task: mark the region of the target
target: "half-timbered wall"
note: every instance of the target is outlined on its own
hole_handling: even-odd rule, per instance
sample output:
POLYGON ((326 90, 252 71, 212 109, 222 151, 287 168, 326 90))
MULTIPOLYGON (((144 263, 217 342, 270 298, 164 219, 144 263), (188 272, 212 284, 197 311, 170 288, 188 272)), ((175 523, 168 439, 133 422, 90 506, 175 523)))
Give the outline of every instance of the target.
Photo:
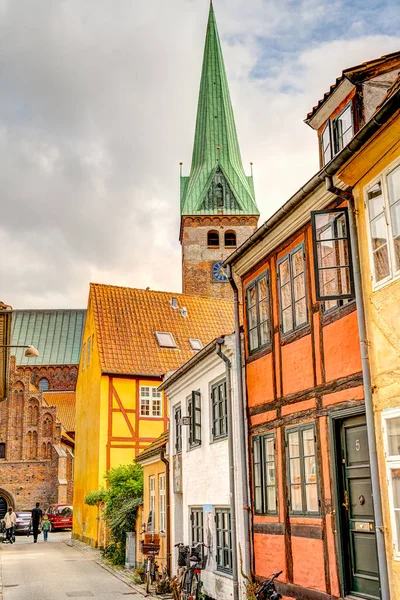
POLYGON ((250 451, 256 435, 272 433, 274 437, 277 480, 277 514, 255 514, 253 493, 253 522, 254 568, 257 577, 266 577, 272 572, 283 570, 282 580, 287 583, 280 590, 293 598, 309 598, 307 590, 316 590, 315 599, 340 596, 335 539, 335 517, 333 505, 332 468, 328 417, 331 412, 363 403, 363 395, 359 341, 355 304, 351 302, 335 310, 324 312, 322 304, 316 301, 313 268, 311 225, 307 224, 242 278, 244 299, 247 286, 259 275, 268 270, 270 287, 271 343, 256 353, 249 354, 247 321, 245 317, 247 395, 250 432, 250 451), (286 435, 289 427, 311 423, 315 426, 317 475, 320 504, 317 516, 290 516, 286 435), (280 323, 279 283, 277 273, 278 262, 289 252, 302 245, 304 249, 307 314, 306 324, 293 333, 282 335, 280 323))

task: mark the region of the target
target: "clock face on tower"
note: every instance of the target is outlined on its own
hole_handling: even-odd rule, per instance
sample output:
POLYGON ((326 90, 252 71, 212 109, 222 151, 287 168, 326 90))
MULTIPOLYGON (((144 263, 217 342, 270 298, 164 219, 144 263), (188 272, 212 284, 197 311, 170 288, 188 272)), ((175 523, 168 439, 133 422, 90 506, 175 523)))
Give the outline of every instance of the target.
POLYGON ((212 264, 212 277, 214 282, 226 282, 229 280, 225 271, 222 267, 222 261, 219 261, 212 264))

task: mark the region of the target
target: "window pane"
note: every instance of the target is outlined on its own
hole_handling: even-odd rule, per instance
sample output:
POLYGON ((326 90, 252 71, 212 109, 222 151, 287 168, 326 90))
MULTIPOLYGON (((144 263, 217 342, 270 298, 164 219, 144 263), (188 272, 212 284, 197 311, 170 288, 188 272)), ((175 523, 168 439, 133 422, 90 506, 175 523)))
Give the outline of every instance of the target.
POLYGON ((387 245, 385 245, 373 253, 375 271, 375 275, 376 281, 380 281, 386 277, 388 277, 390 273, 389 264, 388 252, 387 245))
POLYGON ((295 307, 295 314, 296 326, 298 326, 307 322, 307 318, 306 299, 304 298, 298 302, 296 302, 295 307))
POLYGON ((304 462, 305 483, 316 483, 316 464, 315 457, 313 456, 308 456, 310 457, 305 457, 304 462))
POLYGON ((252 329, 257 326, 257 307, 255 306, 248 310, 248 326, 251 330, 252 329))
POLYGON ((313 455, 315 454, 314 437, 314 430, 310 428, 311 429, 307 429, 303 430, 302 434, 303 438, 303 447, 304 455, 307 456, 313 455))
POLYGON ((291 510, 297 512, 302 511, 302 507, 301 486, 299 485, 291 485, 291 510))
POLYGON ((255 509, 257 512, 261 512, 262 510, 262 500, 261 487, 255 487, 254 494, 255 505, 255 509))
POLYGON ((395 418, 387 419, 387 421, 388 450, 389 456, 400 456, 400 417, 395 418))
POLYGON ((367 195, 368 195, 368 199, 369 217, 371 221, 384 211, 384 201, 383 197, 382 192, 381 182, 377 182, 369 191, 367 195))
POLYGON ((275 458, 274 442, 273 438, 268 438, 265 445, 266 449, 266 461, 269 462, 274 462, 275 458))
POLYGON ((260 322, 266 321, 269 317, 268 299, 266 299, 259 303, 260 322))
POLYGON ((396 264, 395 267, 396 271, 400 269, 400 201, 391 207, 391 216, 392 230, 394 246, 396 264))
POLYGON ((283 310, 290 306, 292 302, 291 291, 291 287, 290 282, 282 286, 281 290, 282 306, 282 310, 283 310))
POLYGON ((254 306, 256 303, 256 290, 255 286, 252 286, 252 287, 248 289, 247 294, 248 303, 249 307, 254 306))
POLYGON ((259 300, 259 301, 267 297, 268 293, 268 290, 266 277, 264 277, 258 282, 259 300))
MULTIPOLYGON (((393 505, 395 509, 400 509, 400 469, 392 469, 391 472, 392 477, 393 497, 393 505)), ((399 541, 400 543, 400 539, 399 537, 399 541)))
POLYGON ((293 432, 288 435, 289 456, 290 458, 299 457, 299 437, 298 432, 293 432))
POLYGON ((372 247, 374 251, 379 248, 387 242, 387 228, 385 220, 384 213, 379 216, 371 222, 371 229, 372 247))
POLYGON ((306 510, 309 511, 314 512, 318 512, 319 509, 318 502, 317 485, 315 484, 313 485, 307 485, 306 488, 306 510))
POLYGON ((392 206, 396 201, 400 200, 400 166, 399 166, 391 172, 387 177, 387 181, 389 193, 389 202, 392 206))
POLYGON ((274 462, 272 462, 267 464, 266 469, 266 482, 268 486, 273 486, 276 484, 275 471, 275 466, 274 462))
POLYGON ((275 511, 276 509, 276 488, 274 487, 268 487, 267 490, 267 510, 270 511, 275 511))
POLYGON ((249 331, 249 341, 250 351, 256 349, 258 346, 258 337, 257 328, 253 329, 254 330, 249 331))
POLYGON ((261 345, 263 345, 267 344, 270 340, 269 330, 269 326, 268 321, 264 321, 260 326, 260 341, 261 345))
POLYGON ((299 300, 305 296, 305 286, 304 275, 300 275, 294 279, 294 296, 295 300, 299 300))
POLYGON ((298 458, 294 458, 296 459, 290 459, 290 481, 292 484, 296 483, 296 484, 301 482, 300 463, 300 459, 298 458))
POLYGON ((292 255, 293 275, 294 276, 298 275, 304 271, 303 250, 304 249, 300 249, 292 255))
POLYGON ((290 280, 290 274, 289 263, 288 259, 287 259, 279 265, 279 270, 281 286, 282 286, 290 280))

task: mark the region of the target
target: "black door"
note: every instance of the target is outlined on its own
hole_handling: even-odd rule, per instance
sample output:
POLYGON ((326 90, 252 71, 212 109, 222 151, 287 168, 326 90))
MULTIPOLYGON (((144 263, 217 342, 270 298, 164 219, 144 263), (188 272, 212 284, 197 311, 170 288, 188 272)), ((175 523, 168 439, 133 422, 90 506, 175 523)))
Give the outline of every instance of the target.
POLYGON ((374 600, 380 598, 378 566, 377 558, 375 532, 367 434, 365 415, 348 418, 342 421, 340 434, 341 448, 341 489, 339 495, 341 499, 341 530, 344 570, 346 579, 345 586, 346 594, 374 600))
POLYGON ((7 511, 7 504, 6 500, 2 497, 0 497, 0 520, 3 519, 7 511))

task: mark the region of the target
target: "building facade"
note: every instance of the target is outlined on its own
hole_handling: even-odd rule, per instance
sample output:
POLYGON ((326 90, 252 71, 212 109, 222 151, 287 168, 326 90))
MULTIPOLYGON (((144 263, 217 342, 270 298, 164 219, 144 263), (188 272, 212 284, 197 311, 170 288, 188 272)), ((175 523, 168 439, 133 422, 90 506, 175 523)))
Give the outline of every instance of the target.
POLYGON ((181 176, 181 222, 180 239, 182 247, 182 277, 184 294, 233 299, 233 295, 225 273, 220 267, 222 262, 236 247, 241 245, 256 229, 259 215, 254 193, 253 176, 245 174, 243 167, 220 42, 213 7, 211 2, 208 22, 199 95, 196 126, 190 176, 181 176))
MULTIPOLYGON (((396 99, 385 96, 398 70, 385 86, 382 103, 369 114, 375 118, 356 123, 346 77, 342 77, 308 117, 325 119, 314 128, 328 127, 331 155, 320 130, 320 139, 326 157, 321 156, 322 169, 252 236, 251 243, 233 253, 225 262, 241 278, 245 300, 246 375, 248 412, 250 420, 251 476, 253 511, 254 570, 257 578, 266 578, 269 573, 283 569, 282 581, 277 584, 282 595, 323 600, 353 596, 370 599, 382 597, 376 539, 387 535, 375 527, 369 445, 375 434, 366 425, 363 379, 355 297, 350 232, 352 196, 341 170, 349 176, 359 159, 368 173, 374 164, 375 177, 385 166, 394 169, 396 165, 385 158, 383 162, 374 137, 382 126, 396 116, 396 99), (370 163, 359 157, 368 146, 370 163), (341 116, 347 109, 347 101, 350 108, 341 123, 341 116)), ((375 61, 383 66, 385 78, 393 67, 392 56, 375 61)), ((395 429, 386 440, 396 441, 395 429)), ((396 469, 392 468, 392 482, 396 482, 396 469)), ((392 134, 389 146, 394 149, 395 138, 392 134)), ((368 71, 368 64, 355 69, 368 71)))
MULTIPOLYGON (((229 384, 224 361, 217 354, 217 345, 215 340, 163 382, 161 387, 168 396, 170 416, 170 436, 169 440, 171 491, 170 496, 171 512, 170 543, 173 550, 172 563, 172 573, 176 575, 178 554, 174 544, 182 542, 187 545, 202 541, 206 544, 207 564, 201 575, 203 593, 208 597, 222 600, 233 595, 233 553, 235 552, 239 564, 239 547, 242 557, 242 571, 249 573, 245 519, 249 518, 246 510, 242 510, 245 504, 242 486, 242 470, 245 466, 238 441, 241 434, 240 423, 242 416, 235 384, 233 385, 231 403, 233 431, 229 431, 227 388, 229 384), (230 472, 233 468, 236 508, 235 512, 237 536, 236 545, 232 537, 231 525, 232 515, 230 484, 230 472), (232 436, 234 465, 230 465, 228 443, 228 436, 232 436), (185 425, 184 416, 190 416, 190 425, 185 425)), ((222 337, 221 349, 231 362, 230 380, 234 384, 236 380, 235 342, 234 335, 222 337)), ((244 593, 243 580, 239 572, 239 589, 244 593)))
POLYGON ((2 477, 0 493, 0 509, 4 512, 9 505, 16 510, 31 509, 37 500, 45 507, 52 503, 72 503, 73 491, 74 438, 75 420, 75 389, 85 311, 71 310, 27 310, 13 312, 11 343, 15 345, 34 345, 39 351, 38 358, 24 357, 24 349, 12 350, 7 398, 0 406, 0 460, 2 477))
MULTIPOLYGON (((399 249, 400 151, 400 110, 390 120, 381 126, 375 137, 339 174, 342 181, 352 188, 357 216, 358 238, 366 316, 367 336, 371 369, 376 433, 388 567, 392 598, 400 598, 400 372, 399 367, 400 345, 400 253, 399 249)), ((397 94, 400 108, 400 81, 398 77, 386 96, 391 97, 397 94)))
POLYGON ((85 504, 85 496, 90 491, 105 487, 104 477, 108 469, 121 464, 127 464, 159 437, 168 427, 168 414, 166 398, 158 389, 163 374, 178 367, 223 330, 228 331, 233 328, 232 303, 228 301, 91 283, 77 387, 76 440, 74 495, 74 515, 73 536, 93 545, 97 545, 100 537, 97 509, 85 504))

